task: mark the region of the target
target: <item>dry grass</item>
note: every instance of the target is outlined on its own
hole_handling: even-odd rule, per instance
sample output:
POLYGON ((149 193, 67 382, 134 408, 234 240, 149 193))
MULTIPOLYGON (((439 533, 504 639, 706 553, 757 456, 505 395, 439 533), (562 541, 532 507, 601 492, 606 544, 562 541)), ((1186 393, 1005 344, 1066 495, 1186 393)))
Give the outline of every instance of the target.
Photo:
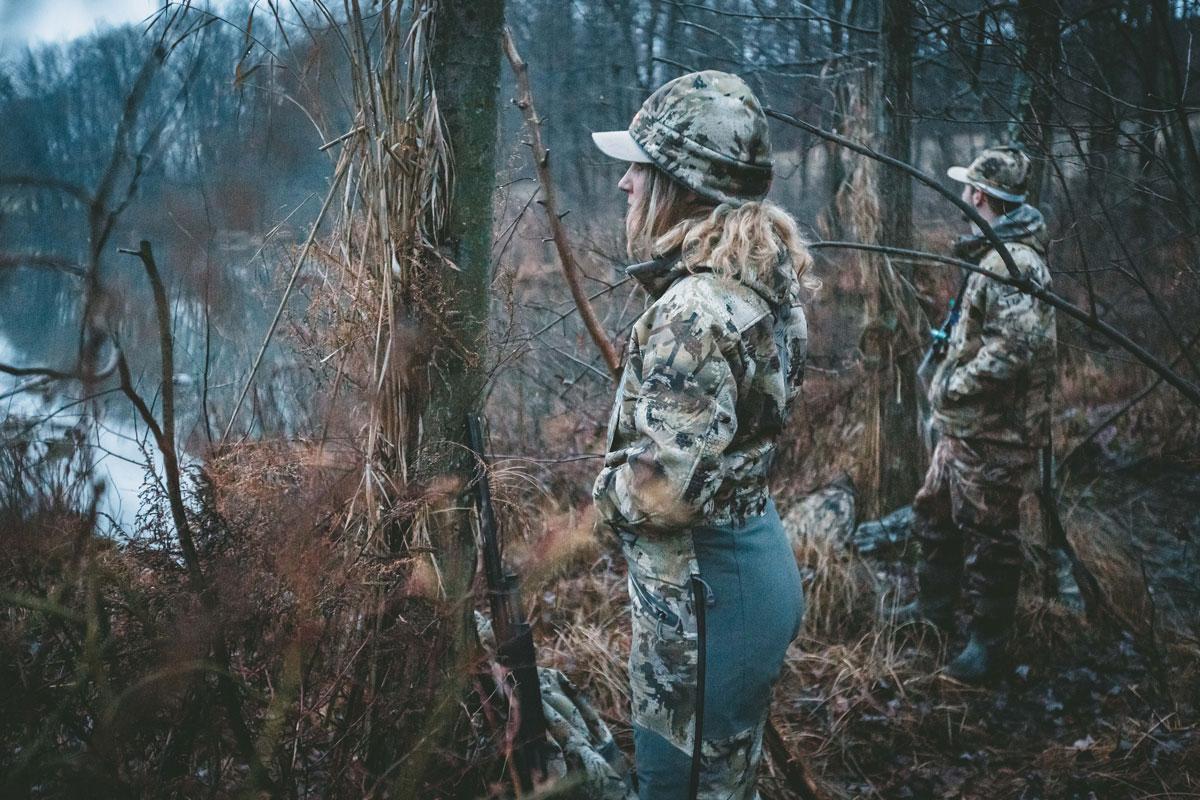
MULTIPOLYGON (((793 544, 805 583, 807 610, 801 637, 791 650, 775 696, 772 716, 792 751, 801 754, 832 797, 1040 797, 1140 797, 1163 791, 1167 797, 1200 786, 1184 766, 1200 749, 1191 732, 1195 708, 1160 695, 1150 679, 1143 636, 1092 628, 1080 615, 1026 587, 1010 652, 1012 664, 1022 667, 993 692, 960 685, 936 673, 962 638, 947 639, 923 626, 894 627, 883 620, 888 606, 909 599, 913 572, 902 562, 868 563, 827 540, 807 538, 793 544)), ((614 547, 596 542, 586 524, 571 524, 567 515, 530 538, 521 555, 537 580, 526 583, 544 663, 561 668, 588 691, 628 752, 629 736, 627 675, 628 610, 623 567, 614 547)), ((1134 626, 1149 624, 1147 594, 1129 531, 1105 513, 1078 504, 1067 515, 1068 530, 1110 596, 1134 626)), ((1199 655, 1194 643, 1173 634, 1160 618, 1161 654, 1182 694, 1196 692, 1199 655)), ((794 797, 768 764, 762 788, 765 798, 794 797)))

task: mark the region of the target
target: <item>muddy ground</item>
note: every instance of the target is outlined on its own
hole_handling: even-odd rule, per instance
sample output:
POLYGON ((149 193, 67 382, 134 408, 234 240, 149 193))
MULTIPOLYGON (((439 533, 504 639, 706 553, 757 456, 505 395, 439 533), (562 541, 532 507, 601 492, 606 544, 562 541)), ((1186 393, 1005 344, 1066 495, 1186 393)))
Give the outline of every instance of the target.
MULTIPOLYGON (((986 690, 960 686, 934 672, 965 641, 965 614, 949 643, 927 630, 888 633, 885 627, 865 631, 858 647, 842 643, 794 654, 792 669, 778 692, 775 713, 799 753, 807 753, 811 768, 835 793, 850 797, 915 798, 1128 798, 1200 797, 1200 735, 1196 728, 1200 683, 1196 658, 1200 595, 1197 548, 1200 543, 1200 471, 1178 465, 1144 465, 1070 481, 1061 505, 1069 535, 1099 579, 1115 616, 1092 623, 1024 585, 1021 615, 1011 647, 1012 661, 1002 678, 986 690)), ((912 596, 913 552, 867 561, 881 590, 912 596)), ((795 796, 777 781, 766 792, 777 797, 795 796)))
MULTIPOLYGON (((863 558, 828 540, 797 546, 809 604, 804 633, 791 652, 771 715, 791 753, 831 798, 993 798, 1109 800, 1200 797, 1200 735, 1196 728, 1200 694, 1200 569, 1200 468, 1176 462, 1068 478, 1060 506, 1069 537, 1095 573, 1114 612, 1095 622, 1040 593, 1035 575, 1026 575, 1009 667, 992 688, 965 687, 938 675, 938 669, 965 641, 965 614, 950 642, 919 626, 900 630, 883 621, 882 608, 913 596, 915 546, 883 557, 863 558)), ((625 754, 632 754, 624 660, 628 652, 628 611, 621 558, 604 552, 543 583, 532 608, 543 662, 562 669, 598 703, 625 754)), ((796 776, 768 758, 761 789, 764 798, 803 797, 787 780, 796 776)))

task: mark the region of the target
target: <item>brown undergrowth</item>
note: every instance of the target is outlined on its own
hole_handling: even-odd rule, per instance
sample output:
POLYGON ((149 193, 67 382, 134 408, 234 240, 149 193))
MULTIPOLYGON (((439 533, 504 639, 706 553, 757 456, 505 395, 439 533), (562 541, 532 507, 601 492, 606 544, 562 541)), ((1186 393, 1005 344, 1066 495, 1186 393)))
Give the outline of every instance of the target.
MULTIPOLYGON (((0 449, 0 469, 6 488, 0 510, 5 556, 0 565, 0 795, 7 797, 183 797, 288 796, 340 798, 433 796, 479 797, 503 771, 463 706, 476 665, 468 648, 458 666, 446 671, 430 668, 429 653, 453 644, 455 607, 444 601, 426 553, 383 554, 365 548, 343 523, 362 468, 351 450, 302 442, 263 442, 230 447, 190 473, 189 519, 195 529, 198 560, 211 588, 207 599, 194 592, 160 508, 162 490, 151 476, 145 485, 137 528, 122 541, 100 535, 88 504, 90 488, 86 447, 69 451, 67 464, 46 460, 44 449, 7 442, 0 449), (238 706, 267 773, 265 785, 251 776, 218 695, 216 646, 226 647, 238 706), (431 750, 421 745, 439 712, 448 718, 454 746, 431 750)), ((499 481, 506 508, 515 505, 499 481)))
MULTIPOLYGON (((995 686, 984 689, 957 684, 937 672, 964 642, 965 615, 950 639, 922 626, 895 627, 885 621, 888 606, 908 601, 914 589, 913 551, 888 561, 866 561, 828 539, 796 539, 794 548, 804 579, 808 612, 800 639, 794 644, 775 695, 772 716, 792 752, 803 757, 831 797, 926 798, 1089 798, 1194 797, 1200 790, 1200 738, 1195 731, 1200 648, 1179 603, 1161 585, 1161 576, 1137 555, 1154 544, 1153 538, 1125 527, 1110 497, 1073 489, 1064 499, 1067 530, 1120 617, 1089 624, 1082 614, 1044 596, 1034 574, 1027 575, 1007 669, 995 686)), ((626 666, 629 620, 623 567, 614 542, 594 538, 585 515, 549 520, 543 533, 532 535, 522 558, 533 578, 525 584, 544 663, 562 669, 589 694, 610 723, 624 751, 631 752, 626 666)), ((768 762, 761 787, 765 798, 797 796, 768 762)), ((1187 524, 1188 503, 1159 486, 1160 500, 1187 524)), ((1142 497, 1157 490, 1143 485, 1142 497)), ((1175 520, 1159 519, 1168 530, 1175 520)))

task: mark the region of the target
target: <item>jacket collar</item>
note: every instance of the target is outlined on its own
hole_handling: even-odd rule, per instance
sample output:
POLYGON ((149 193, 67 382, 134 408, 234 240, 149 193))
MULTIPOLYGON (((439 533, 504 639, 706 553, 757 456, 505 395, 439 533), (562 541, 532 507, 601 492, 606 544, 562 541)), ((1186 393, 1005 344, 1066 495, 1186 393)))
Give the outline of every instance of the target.
MULTIPOLYGON (((1048 239, 1048 234, 1043 216, 1039 210, 1027 204, 1022 204, 1018 208, 998 219, 992 226, 998 237, 1005 243, 1011 242, 1025 244, 1044 256, 1048 239)), ((994 249, 992 243, 981 233, 960 239, 954 246, 954 253, 956 257, 978 264, 990 250, 994 249)))
POLYGON ((626 273, 638 281, 652 298, 657 299, 680 277, 690 271, 682 263, 681 252, 677 250, 646 262, 637 263, 626 268, 626 273))

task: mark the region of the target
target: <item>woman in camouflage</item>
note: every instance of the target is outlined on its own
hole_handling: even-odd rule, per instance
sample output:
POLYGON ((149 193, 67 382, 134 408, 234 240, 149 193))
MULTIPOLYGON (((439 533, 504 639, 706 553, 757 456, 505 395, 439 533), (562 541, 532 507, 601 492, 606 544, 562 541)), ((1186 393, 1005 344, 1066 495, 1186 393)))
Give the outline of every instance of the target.
POLYGON ((792 217, 764 197, 771 182, 772 166, 766 119, 758 100, 740 77, 707 70, 684 76, 661 87, 644 103, 628 130, 592 134, 602 152, 632 164, 618 185, 629 201, 626 225, 630 254, 648 260, 627 270, 648 292, 650 303, 633 328, 609 426, 606 460, 593 490, 599 518, 619 535, 628 565, 633 624, 630 670, 640 800, 675 798, 753 798, 770 693, 802 618, 803 602, 798 569, 767 488, 767 477, 777 441, 803 376, 808 331, 800 304, 801 280, 812 259, 792 217))

